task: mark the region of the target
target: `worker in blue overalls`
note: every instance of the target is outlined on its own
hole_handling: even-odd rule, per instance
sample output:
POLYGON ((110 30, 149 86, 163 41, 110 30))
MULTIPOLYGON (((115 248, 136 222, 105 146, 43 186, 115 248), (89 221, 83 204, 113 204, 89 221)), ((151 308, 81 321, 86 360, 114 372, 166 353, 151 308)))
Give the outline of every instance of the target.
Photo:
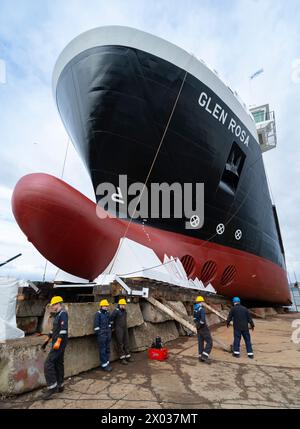
POLYGON ((45 351, 47 345, 50 340, 52 341, 51 349, 44 364, 44 372, 47 385, 47 390, 43 395, 42 399, 46 400, 50 399, 53 394, 57 392, 63 392, 64 388, 64 355, 68 340, 68 315, 66 311, 62 306, 63 300, 61 296, 56 296, 51 299, 50 308, 51 317, 53 317, 53 325, 52 329, 48 335, 47 339, 41 347, 45 351))
POLYGON ((230 311, 227 320, 227 327, 229 327, 231 320, 233 320, 234 336, 233 350, 232 351, 234 357, 239 358, 240 356, 240 345, 241 337, 243 336, 246 346, 248 357, 252 359, 254 357, 249 329, 249 324, 254 331, 254 324, 248 309, 240 304, 240 297, 234 297, 232 301, 234 306, 230 311))
POLYGON ((97 337, 97 344, 98 342, 100 361, 101 369, 108 372, 113 371, 109 361, 110 357, 111 332, 111 325, 110 314, 108 310, 109 305, 108 301, 105 299, 100 301, 99 305, 100 307, 99 311, 96 313, 95 318, 94 327, 94 331, 97 337))
POLYGON ((210 362, 209 356, 212 350, 213 342, 208 325, 207 326, 206 319, 205 310, 202 305, 205 299, 201 296, 198 296, 194 305, 194 320, 197 330, 198 338, 198 342, 199 360, 208 364, 212 363, 210 362), (205 348, 204 346, 205 343, 205 348))

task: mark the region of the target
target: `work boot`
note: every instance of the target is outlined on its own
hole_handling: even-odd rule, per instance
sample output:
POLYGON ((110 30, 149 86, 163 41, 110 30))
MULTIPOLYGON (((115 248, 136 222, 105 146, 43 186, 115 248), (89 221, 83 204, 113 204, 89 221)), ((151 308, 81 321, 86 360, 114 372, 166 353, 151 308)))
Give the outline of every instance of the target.
POLYGON ((248 358, 253 359, 254 359, 254 355, 248 355, 248 358))
POLYGON ((108 365, 104 367, 101 367, 102 370, 106 372, 111 372, 112 371, 112 367, 109 365, 108 365))
POLYGON ((47 400, 51 399, 52 395, 58 392, 57 387, 51 389, 47 389, 43 394, 41 398, 43 400, 47 400))
POLYGON ((211 360, 209 358, 205 358, 201 357, 201 362, 205 363, 210 365, 211 364, 211 360))
POLYGON ((121 359, 120 358, 120 363, 123 365, 128 365, 128 363, 125 358, 121 359))
POLYGON ((58 386, 57 390, 60 394, 61 393, 64 391, 64 386, 62 385, 60 386, 58 386))
POLYGON ((234 354, 233 352, 233 357, 238 358, 240 358, 240 355, 238 354, 234 354))
POLYGON ((129 357, 125 359, 127 360, 125 361, 130 362, 134 362, 134 360, 132 356, 129 357))

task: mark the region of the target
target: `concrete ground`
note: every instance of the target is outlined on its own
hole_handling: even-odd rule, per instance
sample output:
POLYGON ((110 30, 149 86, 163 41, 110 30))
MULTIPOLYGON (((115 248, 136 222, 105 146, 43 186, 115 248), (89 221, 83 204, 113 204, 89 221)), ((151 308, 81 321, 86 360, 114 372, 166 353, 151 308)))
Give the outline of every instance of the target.
MULTIPOLYGON (((134 354, 135 362, 123 367, 117 362, 112 363, 113 372, 109 374, 103 373, 100 369, 92 370, 66 380, 66 387, 63 393, 54 395, 53 399, 48 401, 38 400, 43 391, 39 390, 0 402, 0 408, 100 408, 104 409, 125 408, 153 408, 157 409, 182 408, 300 408, 300 331, 297 336, 299 341, 297 345, 291 340, 292 332, 296 329, 291 326, 293 319, 299 319, 300 327, 300 313, 280 315, 267 320, 255 319, 256 328, 252 335, 255 357, 253 361, 248 358, 243 344, 241 358, 237 359, 215 347, 211 356, 213 361, 210 366, 199 362, 197 356, 197 337, 181 338, 169 344, 169 360, 162 362, 149 360, 146 352, 134 354)), ((232 329, 222 326, 213 331, 213 335, 229 345, 232 340, 232 329)))

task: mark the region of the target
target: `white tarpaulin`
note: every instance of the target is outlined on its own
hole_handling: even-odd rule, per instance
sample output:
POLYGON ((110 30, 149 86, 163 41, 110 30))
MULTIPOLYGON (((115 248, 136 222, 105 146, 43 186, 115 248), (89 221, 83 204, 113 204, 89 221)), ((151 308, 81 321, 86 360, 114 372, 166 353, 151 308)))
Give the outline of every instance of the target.
POLYGON ((62 282, 78 284, 88 284, 89 282, 88 280, 72 275, 60 269, 59 269, 55 276, 54 281, 55 282, 62 282))
POLYGON ((1 278, 0 276, 0 341, 2 342, 9 339, 13 339, 20 338, 24 337, 24 332, 17 328, 16 321, 16 299, 18 291, 18 287, 19 283, 17 279, 1 278))
POLYGON ((103 273, 94 280, 96 283, 101 285, 108 284, 113 281, 116 275, 123 278, 140 277, 156 280, 187 288, 198 290, 202 290, 207 292, 216 293, 212 286, 207 289, 197 277, 193 280, 189 279, 181 262, 178 258, 164 256, 163 264, 154 251, 150 248, 127 238, 121 238, 119 244, 119 246, 115 255, 109 265, 103 273))
MULTIPOLYGON (((147 247, 127 238, 121 238, 117 251, 110 264, 102 274, 101 279, 104 275, 115 274, 123 278, 138 277, 142 277, 149 278, 161 281, 170 282, 171 278, 170 274, 152 249, 147 247)), ((97 283, 98 279, 95 280, 97 283)))
POLYGON ((208 292, 212 293, 216 293, 216 290, 214 288, 211 284, 210 282, 206 287, 205 290, 208 292))

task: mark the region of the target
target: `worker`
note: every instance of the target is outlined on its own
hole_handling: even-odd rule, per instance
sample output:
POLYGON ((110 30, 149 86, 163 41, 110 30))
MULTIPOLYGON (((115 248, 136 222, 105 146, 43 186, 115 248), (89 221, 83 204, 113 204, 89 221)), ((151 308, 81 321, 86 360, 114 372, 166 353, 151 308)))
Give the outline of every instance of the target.
POLYGON ((213 342, 206 320, 205 310, 202 304, 204 302, 204 298, 202 296, 198 296, 194 305, 194 321, 197 329, 198 339, 199 361, 205 362, 210 365, 211 361, 209 358, 212 348, 213 342), (205 348, 204 346, 205 343, 205 348))
POLYGON ((227 320, 227 327, 229 327, 232 320, 233 320, 234 335, 233 352, 233 357, 240 358, 240 345, 241 337, 243 336, 246 345, 247 353, 249 358, 253 359, 254 357, 249 329, 249 324, 254 331, 254 324, 248 309, 240 304, 240 297, 234 297, 232 301, 233 302, 233 306, 230 311, 227 320))
POLYGON ((113 371, 109 361, 110 357, 111 332, 111 327, 110 314, 108 310, 109 303, 106 299, 102 299, 99 304, 99 311, 95 314, 94 330, 97 337, 97 340, 99 351, 101 370, 108 372, 113 371))
POLYGON ((50 311, 51 315, 54 319, 52 329, 48 335, 47 339, 41 347, 44 351, 49 341, 52 340, 51 348, 44 365, 44 372, 47 385, 47 389, 43 396, 44 400, 50 399, 53 394, 57 392, 62 392, 64 389, 64 355, 68 339, 68 314, 62 305, 63 301, 62 297, 58 296, 54 296, 50 302, 50 311))
POLYGON ((112 329, 115 329, 116 338, 117 342, 117 346, 120 360, 120 363, 126 365, 130 362, 133 362, 133 359, 129 351, 129 339, 127 323, 127 315, 126 306, 127 304, 125 299, 121 298, 118 302, 117 308, 113 311, 111 315, 112 329))

